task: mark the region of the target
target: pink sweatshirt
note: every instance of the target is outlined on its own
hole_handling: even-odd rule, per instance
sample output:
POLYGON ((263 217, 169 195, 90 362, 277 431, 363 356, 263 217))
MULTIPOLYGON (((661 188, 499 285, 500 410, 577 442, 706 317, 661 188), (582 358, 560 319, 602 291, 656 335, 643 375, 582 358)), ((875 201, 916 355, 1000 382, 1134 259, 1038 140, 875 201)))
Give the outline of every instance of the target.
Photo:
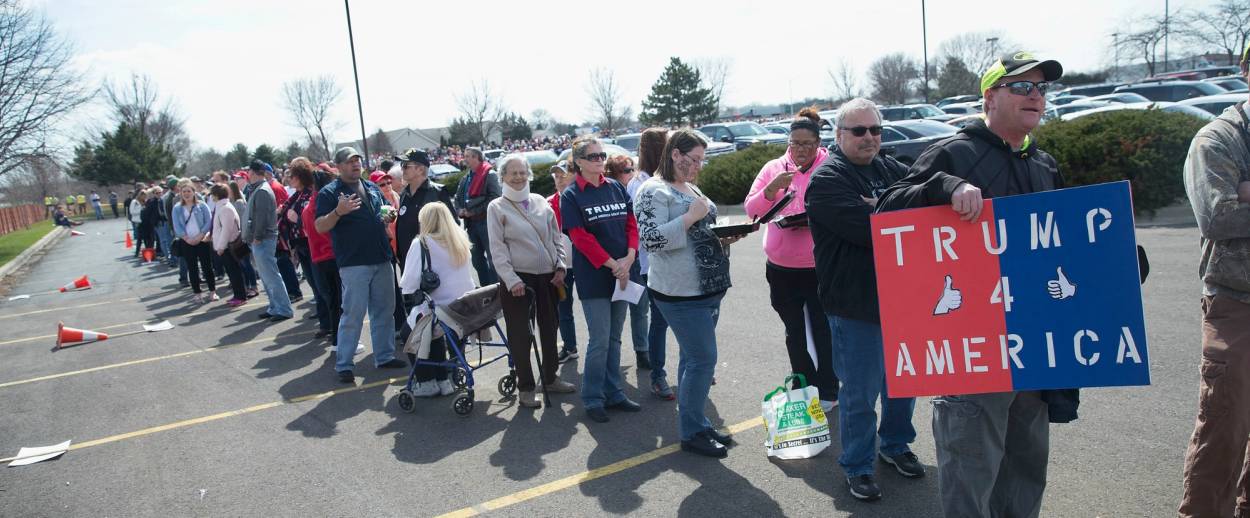
MULTIPOLYGON (((804 203, 806 191, 811 175, 827 156, 829 152, 824 148, 818 148, 812 167, 805 173, 798 172, 799 168, 793 161, 788 153, 765 164, 756 178, 744 202, 744 207, 749 217, 756 218, 768 211, 784 192, 779 190, 772 201, 765 197, 764 188, 778 175, 787 171, 796 171, 788 190, 795 192, 795 197, 788 206, 781 210, 776 219, 805 212, 804 203)), ((790 268, 815 268, 813 239, 809 227, 782 229, 770 224, 765 226, 764 251, 769 261, 779 266, 790 268)))

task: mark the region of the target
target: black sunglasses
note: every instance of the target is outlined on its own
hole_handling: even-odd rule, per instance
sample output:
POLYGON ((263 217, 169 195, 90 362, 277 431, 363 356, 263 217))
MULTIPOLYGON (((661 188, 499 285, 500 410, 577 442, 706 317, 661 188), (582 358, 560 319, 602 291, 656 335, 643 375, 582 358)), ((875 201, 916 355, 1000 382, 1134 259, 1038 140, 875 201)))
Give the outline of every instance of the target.
POLYGON ((880 125, 870 126, 842 127, 840 129, 851 132, 855 137, 863 137, 866 133, 870 133, 874 136, 879 136, 884 128, 880 125))
POLYGON ((608 157, 608 154, 605 152, 601 152, 597 153, 590 153, 581 158, 588 161, 595 162, 605 161, 608 157))
POLYGON ((1035 82, 1023 81, 1015 81, 994 86, 993 88, 1008 88, 1012 94, 1022 96, 1029 96, 1035 88, 1042 96, 1046 94, 1050 86, 1050 82, 1035 82))
POLYGON ((625 168, 623 172, 626 173, 632 173, 636 170, 633 168, 625 168))

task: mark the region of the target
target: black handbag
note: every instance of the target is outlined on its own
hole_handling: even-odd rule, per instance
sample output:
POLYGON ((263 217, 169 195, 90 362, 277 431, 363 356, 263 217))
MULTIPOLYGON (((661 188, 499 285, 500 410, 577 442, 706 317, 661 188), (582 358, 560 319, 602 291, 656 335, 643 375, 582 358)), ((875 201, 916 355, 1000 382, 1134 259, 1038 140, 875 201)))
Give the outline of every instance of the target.
POLYGON ((432 272, 430 255, 424 239, 418 238, 420 243, 422 263, 422 268, 420 282, 420 291, 428 294, 439 288, 441 284, 441 280, 437 273, 432 272))

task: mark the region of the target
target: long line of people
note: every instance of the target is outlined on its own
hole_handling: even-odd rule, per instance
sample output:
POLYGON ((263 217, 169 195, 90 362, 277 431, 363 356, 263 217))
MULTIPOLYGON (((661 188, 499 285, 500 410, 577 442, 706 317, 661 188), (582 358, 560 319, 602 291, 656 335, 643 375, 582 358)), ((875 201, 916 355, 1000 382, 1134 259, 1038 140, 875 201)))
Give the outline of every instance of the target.
MULTIPOLYGON (((572 141, 570 159, 551 168, 557 192, 547 198, 528 192, 533 173, 523 155, 505 155, 493 169, 478 148, 464 149, 470 169, 454 192, 428 180, 429 154, 415 149, 397 157, 402 175, 365 174, 361 155, 350 146, 337 150, 333 165, 294 159, 283 187, 267 164, 256 162, 244 173, 214 175, 207 189, 188 178, 139 190, 127 209, 141 248, 159 248, 168 264, 185 269, 197 300, 203 301, 200 285, 228 275, 234 307, 256 294, 257 277, 263 282, 269 302, 261 318, 287 320, 301 295, 292 264, 299 264, 316 298, 319 336, 328 336, 336 351, 335 374, 341 382, 352 383, 365 314, 369 315, 373 365, 384 370, 447 357, 446 341, 430 332, 429 305, 412 303, 410 296, 425 295, 441 306, 482 285, 497 284, 516 372, 520 407, 541 407, 535 392, 579 393, 586 417, 597 424, 611 421, 609 411, 638 412, 642 406, 627 395, 621 374, 624 319, 630 314, 636 368, 650 371, 650 391, 658 401, 675 400, 681 449, 700 455, 723 458, 735 439, 716 430, 703 412, 715 377, 719 308, 731 285, 728 247, 742 236, 720 238, 713 229, 719 210, 696 186, 708 143, 695 130, 651 128, 641 135, 638 163, 609 156, 593 136, 572 141), (667 383, 666 331, 671 328, 679 349, 675 389, 667 383), (574 324, 573 296, 580 300, 588 335, 580 352, 574 324), (574 365, 581 358, 581 387, 560 379, 559 364, 574 365), (632 282, 648 288, 633 306, 614 295, 630 290, 632 282), (542 359, 535 373, 529 343, 533 338, 542 359), (437 286, 422 288, 431 272, 441 279, 437 286), (395 357, 398 340, 408 361, 395 357), (533 315, 537 337, 526 322, 533 315)), ((908 478, 924 477, 926 469, 912 449, 914 398, 887 398, 869 216, 878 211, 947 204, 967 221, 978 218, 982 199, 1062 188, 1057 163, 1027 137, 1040 121, 1044 89, 1063 74, 1060 63, 1016 53, 1002 56, 981 78, 986 118, 931 146, 910 169, 881 153, 882 114, 865 98, 844 103, 836 121, 837 147, 820 148, 820 115, 805 109, 793 121, 786 153, 764 165, 745 200, 746 214, 758 218, 786 196, 796 200, 763 228, 770 303, 785 327, 782 341, 792 369, 817 385, 825 412, 837 408, 842 453, 837 460, 853 498, 881 499, 874 460, 908 478)), ((1073 420, 1078 400, 1071 391, 1026 391, 937 397, 931 403, 941 506, 947 516, 1039 516, 1049 453, 1049 423, 1073 420)), ((1188 486, 1182 514, 1201 505, 1220 505, 1212 514, 1231 511, 1232 483, 1245 442, 1244 422, 1221 452, 1226 463, 1202 454, 1202 445, 1219 441, 1211 426, 1229 426, 1201 413, 1186 467, 1187 479, 1219 478, 1199 469, 1220 462, 1223 491, 1206 499, 1188 486)), ((413 396, 434 397, 455 392, 446 368, 419 365, 413 396)), ((1244 292, 1227 288, 1209 277, 1206 304, 1224 304, 1244 313, 1244 292)), ((1242 338, 1208 333, 1203 339, 1223 349, 1246 344, 1242 338)), ((1243 220, 1250 182, 1237 183, 1240 218, 1218 221, 1227 226, 1243 220)), ((1193 160, 1190 190, 1205 189, 1202 160, 1193 160)), ((1222 382, 1204 362, 1204 412, 1209 409, 1208 387, 1222 382)), ((1217 218, 1200 222, 1205 233, 1217 218)))

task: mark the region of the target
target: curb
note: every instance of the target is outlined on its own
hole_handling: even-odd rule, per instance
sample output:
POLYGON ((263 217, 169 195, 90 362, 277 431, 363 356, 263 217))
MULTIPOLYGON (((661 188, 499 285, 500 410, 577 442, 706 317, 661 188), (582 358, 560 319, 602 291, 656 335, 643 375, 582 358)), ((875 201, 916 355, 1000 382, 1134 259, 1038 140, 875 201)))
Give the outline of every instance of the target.
POLYGON ((0 266, 0 283, 7 279, 6 278, 31 262, 34 258, 70 233, 65 227, 55 226, 53 230, 44 236, 39 240, 3 266, 0 266))

